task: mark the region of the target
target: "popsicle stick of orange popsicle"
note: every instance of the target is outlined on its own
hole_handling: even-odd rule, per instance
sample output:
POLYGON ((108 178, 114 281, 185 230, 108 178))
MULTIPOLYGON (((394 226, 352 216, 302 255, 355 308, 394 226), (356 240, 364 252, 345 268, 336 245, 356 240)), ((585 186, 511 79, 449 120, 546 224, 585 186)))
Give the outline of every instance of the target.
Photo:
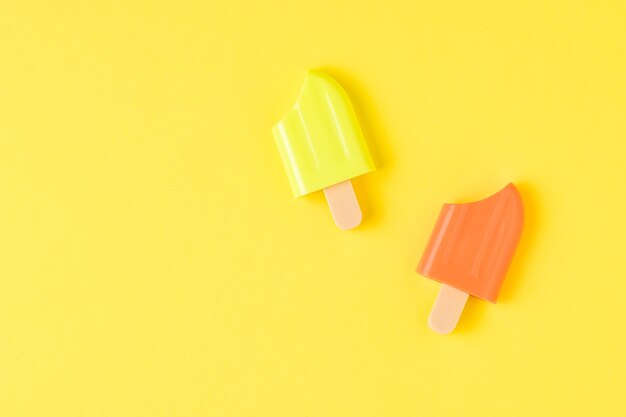
POLYGON ((335 223, 342 229, 351 229, 361 224, 362 214, 350 179, 375 170, 375 166, 370 155, 352 105, 345 91, 333 78, 321 71, 309 70, 296 103, 273 129, 273 134, 290 184, 295 198, 323 189, 335 223))
POLYGON ((418 272, 443 284, 430 314, 429 325, 434 331, 441 333, 450 333, 456 327, 469 295, 495 303, 520 238, 523 227, 523 205, 520 194, 513 184, 509 184, 499 192, 481 201, 465 204, 448 204, 444 205, 417 269, 418 272))
POLYGON ((456 327, 467 301, 469 294, 443 283, 431 311, 428 322, 430 328, 438 333, 445 334, 452 332, 456 327))

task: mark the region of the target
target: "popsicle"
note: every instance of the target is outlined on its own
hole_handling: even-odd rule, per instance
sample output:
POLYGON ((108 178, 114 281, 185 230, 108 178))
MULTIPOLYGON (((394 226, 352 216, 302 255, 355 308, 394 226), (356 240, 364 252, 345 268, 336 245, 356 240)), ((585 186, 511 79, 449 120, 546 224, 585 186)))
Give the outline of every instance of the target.
POLYGON ((308 70, 297 101, 281 121, 271 129, 294 196, 299 197, 323 189, 335 223, 339 227, 345 230, 352 229, 361 223, 362 213, 351 182, 352 178, 373 171, 375 167, 369 152, 352 105, 345 91, 333 78, 320 70, 308 70))
POLYGON ((522 200, 519 192, 513 184, 508 184, 504 189, 483 200, 466 204, 447 204, 443 206, 429 241, 417 268, 418 273, 443 283, 429 317, 429 325, 434 331, 445 334, 451 332, 456 326, 469 295, 495 303, 522 233, 524 212, 522 200))

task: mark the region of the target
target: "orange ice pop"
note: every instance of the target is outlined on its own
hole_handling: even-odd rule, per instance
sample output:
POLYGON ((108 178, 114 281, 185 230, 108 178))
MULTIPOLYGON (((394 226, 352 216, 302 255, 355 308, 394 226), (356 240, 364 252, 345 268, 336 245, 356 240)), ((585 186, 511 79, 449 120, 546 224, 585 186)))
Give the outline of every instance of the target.
POLYGON ((483 200, 466 204, 444 204, 431 236, 417 269, 420 274, 438 281, 443 284, 429 317, 429 326, 435 331, 441 333, 449 333, 455 328, 469 295, 495 303, 500 289, 520 238, 523 227, 523 204, 519 192, 513 184, 509 184, 499 192, 483 200))

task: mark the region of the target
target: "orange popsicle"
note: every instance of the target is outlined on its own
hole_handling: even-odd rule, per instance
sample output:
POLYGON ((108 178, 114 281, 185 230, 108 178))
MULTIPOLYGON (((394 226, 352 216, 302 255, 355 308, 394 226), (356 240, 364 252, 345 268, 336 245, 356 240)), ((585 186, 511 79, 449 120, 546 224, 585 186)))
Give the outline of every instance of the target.
POLYGON ((440 333, 450 333, 455 327, 469 295, 495 303, 499 292, 519 241, 523 227, 523 204, 519 192, 513 184, 509 184, 499 192, 483 200, 466 204, 444 204, 429 241, 417 269, 420 274, 438 281, 443 284, 429 318, 429 324, 432 329, 440 333))

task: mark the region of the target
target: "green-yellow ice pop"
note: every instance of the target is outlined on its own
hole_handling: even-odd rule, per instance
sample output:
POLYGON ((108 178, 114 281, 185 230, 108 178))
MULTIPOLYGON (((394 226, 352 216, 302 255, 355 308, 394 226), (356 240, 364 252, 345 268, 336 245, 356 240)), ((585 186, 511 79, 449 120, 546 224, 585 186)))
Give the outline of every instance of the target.
POLYGON ((362 217, 360 208, 350 180, 355 177, 373 171, 375 167, 362 134, 355 112, 345 91, 333 78, 323 72, 316 70, 309 70, 297 101, 293 107, 272 131, 295 198, 323 189, 335 222, 342 229, 352 229, 360 224, 362 217))

